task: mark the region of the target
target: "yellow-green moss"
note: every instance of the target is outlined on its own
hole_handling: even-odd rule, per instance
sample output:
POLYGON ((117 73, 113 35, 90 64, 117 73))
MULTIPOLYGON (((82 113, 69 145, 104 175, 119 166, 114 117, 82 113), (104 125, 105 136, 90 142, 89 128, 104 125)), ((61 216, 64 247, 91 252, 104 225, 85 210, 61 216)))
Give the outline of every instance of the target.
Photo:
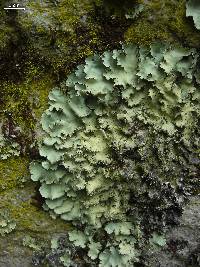
POLYGON ((185 44, 186 43, 192 47, 199 47, 200 45, 200 32, 195 28, 193 23, 192 20, 186 17, 186 12, 185 1, 178 1, 180 2, 177 6, 176 10, 171 9, 171 16, 175 19, 172 19, 169 23, 169 25, 172 31, 177 34, 177 36, 183 40, 185 40, 185 44))
POLYGON ((194 47, 199 47, 200 43, 200 33, 195 29, 193 24, 190 19, 186 18, 185 4, 185 0, 179 0, 175 1, 167 0, 159 1, 161 0, 152 0, 145 4, 145 1, 143 1, 145 5, 145 10, 141 15, 136 22, 133 22, 124 35, 126 42, 135 42, 141 44, 151 44, 152 41, 159 40, 175 44, 185 44, 194 47))
POLYGON ((49 92, 55 85, 55 80, 50 73, 38 73, 34 66, 33 66, 31 74, 29 71, 26 78, 25 85, 28 90, 28 95, 27 102, 29 102, 32 106, 32 110, 36 119, 39 120, 44 110, 46 109, 48 101, 48 96, 49 92))
POLYGON ((29 201, 24 202, 19 206, 15 206, 13 205, 9 207, 10 213, 12 217, 17 223, 17 228, 18 230, 23 229, 27 232, 27 231, 36 232, 47 232, 51 229, 49 228, 56 230, 56 228, 58 229, 69 230, 70 228, 69 224, 59 219, 56 219, 56 225, 55 223, 55 219, 53 219, 48 215, 50 214, 44 211, 45 210, 40 209, 32 204, 30 199, 29 201))
MULTIPOLYGON (((5 23, 2 23, 0 26, 0 49, 5 49, 8 43, 11 38, 10 39, 11 35, 15 32, 14 31, 10 26, 9 28, 6 24, 5 26, 5 23)), ((0 22, 1 24, 1 20, 0 22)))
POLYGON ((81 1, 75 0, 62 0, 59 4, 55 5, 48 3, 48 7, 47 7, 39 1, 29 1, 27 8, 28 8, 32 11, 30 14, 26 15, 19 14, 17 18, 22 31, 27 32, 29 41, 26 47, 29 55, 33 55, 34 57, 38 57, 42 64, 47 64, 49 69, 54 75, 56 80, 60 80, 60 74, 66 77, 72 69, 75 64, 78 63, 86 57, 94 53, 96 49, 101 47, 101 32, 99 29, 99 25, 92 20, 91 15, 94 11, 94 4, 92 0, 85 0, 81 1))
POLYGON ((46 106, 48 93, 49 91, 55 84, 50 74, 39 73, 39 70, 32 65, 28 70, 24 81, 16 83, 12 82, 6 82, 2 83, 1 88, 3 97, 2 100, 3 102, 1 110, 2 114, 8 112, 12 115, 12 119, 16 126, 20 126, 23 133, 28 135, 35 127, 35 119, 32 112, 34 109, 36 117, 38 119, 46 106))
POLYGON ((54 232, 62 230, 62 231, 66 231, 71 227, 66 223, 58 218, 55 225, 55 220, 50 217, 48 213, 44 211, 41 207, 41 202, 37 201, 34 197, 38 193, 36 188, 34 184, 29 179, 29 172, 28 165, 29 167, 29 162, 28 158, 24 157, 16 157, 14 158, 9 158, 6 160, 0 161, 0 210, 5 210, 9 212, 11 219, 16 222, 16 227, 15 231, 22 231, 28 233, 38 233, 42 232, 42 233, 50 231, 54 232), (27 177, 26 178, 24 183, 23 177, 27 177))
POLYGON ((23 23, 22 25, 24 29, 31 29, 34 25, 36 28, 36 32, 41 33, 47 33, 47 28, 49 31, 54 30, 53 26, 54 27, 60 26, 62 31, 70 32, 74 32, 74 24, 79 21, 80 17, 86 14, 93 9, 93 1, 87 0, 82 0, 81 2, 78 0, 63 0, 62 2, 56 5, 49 3, 46 5, 41 3, 41 1, 29 1, 26 7, 33 11, 27 16, 19 16, 19 21, 23 23), (41 18, 45 18, 43 22, 41 18))
POLYGON ((28 113, 26 112, 30 110, 30 104, 28 101, 28 97, 29 93, 28 90, 29 88, 23 84, 19 84, 12 82, 4 82, 1 87, 2 89, 3 100, 2 111, 4 113, 9 112, 12 116, 13 121, 18 125, 20 125, 25 130, 27 125, 30 128, 28 129, 32 128, 33 124, 32 118, 30 114, 26 114, 28 113))
POLYGON ((56 224, 54 223, 54 219, 51 219, 48 213, 47 213, 41 208, 36 205, 41 206, 41 203, 39 203, 30 196, 37 194, 35 187, 31 181, 27 179, 28 180, 24 183, 22 177, 29 177, 29 172, 28 168, 29 164, 29 161, 27 157, 16 157, 14 158, 9 158, 6 160, 0 161, 0 193, 1 191, 0 200, 0 210, 5 210, 9 211, 10 216, 17 224, 16 231, 37 232, 42 232, 52 230, 56 231, 56 227, 58 229, 67 230, 69 227, 69 225, 58 219, 56 224))
POLYGON ((22 183, 22 177, 27 176, 28 174, 28 159, 25 157, 10 157, 10 158, 0 161, 0 192, 5 191, 3 190, 9 191, 7 190, 13 189, 20 186, 22 183))
POLYGON ((129 28, 125 34, 125 39, 127 43, 132 43, 130 42, 136 43, 142 45, 148 45, 155 41, 167 41, 172 40, 171 34, 161 25, 162 27, 155 25, 150 22, 141 20, 140 20, 130 27, 129 28))

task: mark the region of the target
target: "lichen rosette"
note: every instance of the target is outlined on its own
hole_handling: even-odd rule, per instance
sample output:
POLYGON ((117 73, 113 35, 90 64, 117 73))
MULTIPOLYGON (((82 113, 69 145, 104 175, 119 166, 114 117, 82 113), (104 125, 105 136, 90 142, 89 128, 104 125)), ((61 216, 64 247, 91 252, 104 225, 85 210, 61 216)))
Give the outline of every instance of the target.
MULTIPOLYGON (((177 191, 177 182, 188 177, 196 167, 191 160, 199 157, 199 132, 200 98, 198 60, 198 55, 194 49, 188 49, 180 47, 172 47, 158 43, 147 47, 139 47, 135 45, 123 45, 121 50, 107 51, 101 55, 97 54, 86 59, 84 64, 78 66, 76 70, 70 75, 60 88, 54 88, 49 95, 49 107, 44 113, 41 120, 41 124, 44 131, 44 137, 39 149, 41 159, 32 163, 30 168, 32 180, 41 182, 40 193, 45 199, 44 209, 49 210, 53 217, 59 216, 66 221, 71 221, 78 228, 69 233, 69 239, 74 245, 86 250, 88 258, 102 266, 130 266, 138 260, 140 245, 143 241, 142 223, 145 216, 145 208, 156 196, 159 200, 151 210, 159 210, 162 223, 166 225, 163 215, 169 207, 181 205, 181 198, 177 191), (139 206, 144 207, 143 215, 139 206), (138 199, 134 203, 133 198, 138 199)), ((156 226, 152 231, 157 231, 156 226)))

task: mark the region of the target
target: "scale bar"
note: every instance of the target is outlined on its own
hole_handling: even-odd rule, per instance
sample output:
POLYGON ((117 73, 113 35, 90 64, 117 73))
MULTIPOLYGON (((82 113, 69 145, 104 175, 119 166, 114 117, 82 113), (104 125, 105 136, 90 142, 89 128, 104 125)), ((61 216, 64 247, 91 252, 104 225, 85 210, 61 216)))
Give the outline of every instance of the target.
POLYGON ((4 10, 25 10, 25 8, 21 7, 23 8, 16 8, 12 7, 14 8, 4 8, 4 10))

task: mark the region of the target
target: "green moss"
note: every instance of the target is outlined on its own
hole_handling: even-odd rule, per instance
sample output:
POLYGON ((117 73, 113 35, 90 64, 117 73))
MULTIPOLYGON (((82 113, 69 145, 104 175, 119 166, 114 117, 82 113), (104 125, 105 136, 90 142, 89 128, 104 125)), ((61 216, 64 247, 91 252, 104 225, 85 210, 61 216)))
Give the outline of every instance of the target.
POLYGON ((13 119, 15 123, 23 127, 24 128, 24 124, 28 125, 27 124, 26 122, 30 122, 28 124, 29 127, 32 127, 32 120, 31 115, 26 113, 29 112, 30 114, 30 106, 28 100, 27 102, 29 92, 27 86, 25 86, 21 84, 16 84, 12 82, 4 82, 2 85, 2 90, 1 92, 3 96, 2 99, 3 104, 2 106, 2 110, 3 114, 7 112, 11 113, 13 119))
POLYGON ((178 3, 175 13, 172 8, 171 11, 171 16, 175 19, 172 19, 169 25, 170 25, 171 30, 177 34, 180 39, 185 40, 185 42, 192 47, 199 47, 200 41, 200 34, 198 30, 194 27, 194 25, 190 19, 186 18, 185 1, 180 1, 179 5, 178 3))
POLYGON ((2 116, 8 112, 11 114, 14 124, 18 126, 22 129, 23 134, 29 135, 30 131, 34 129, 36 124, 35 117, 39 118, 42 112, 45 108, 47 96, 50 88, 55 85, 52 78, 49 74, 45 74, 39 73, 39 71, 36 67, 32 66, 27 70, 26 76, 24 81, 18 83, 10 82, 12 81, 2 83, 1 91, 2 97, 2 116), (33 115, 33 110, 35 111, 35 115, 33 115))
POLYGON ((0 192, 5 191, 7 191, 15 188, 21 185, 22 185, 22 180, 19 179, 21 178, 28 175, 28 171, 27 167, 28 163, 28 159, 25 157, 16 157, 14 158, 9 158, 3 161, 0 161, 0 192))
POLYGON ((93 9, 93 2, 89 0, 77 1, 79 0, 62 0, 57 4, 51 3, 47 3, 39 1, 31 1, 26 5, 29 9, 35 11, 30 14, 23 16, 19 16, 19 21, 22 22, 21 19, 24 19, 23 27, 28 29, 34 26, 37 32, 42 34, 47 32, 47 28, 50 31, 55 29, 60 30, 66 32, 74 32, 74 24, 78 22, 81 17, 86 14, 93 9))
MULTIPOLYGON (((71 1, 62 0, 56 6, 52 3, 45 4, 38 1, 34 2, 30 1, 27 7, 33 12, 30 14, 20 14, 17 19, 23 32, 27 33, 28 42, 26 46, 28 57, 34 56, 32 57, 50 71, 54 76, 55 80, 59 81, 66 77, 73 68, 77 64, 84 60, 84 58, 98 51, 104 51, 106 46, 110 43, 110 39, 115 39, 116 36, 113 35, 113 31, 118 32, 121 26, 120 23, 115 23, 106 36, 107 44, 103 40, 102 34, 105 30, 105 28, 111 28, 110 21, 103 26, 101 24, 105 23, 105 19, 108 19, 107 15, 95 8, 92 0, 76 1, 71 1), (113 38, 110 38, 111 34, 113 38)), ((118 37, 117 44, 120 40, 118 37)), ((108 18, 112 21, 112 18, 108 18)))
POLYGON ((20 230, 34 232, 42 232, 50 230, 56 230, 56 228, 66 230, 70 227, 67 224, 60 220, 57 221, 55 226, 54 220, 50 218, 48 214, 42 210, 39 206, 42 204, 30 197, 32 195, 33 197, 35 188, 30 181, 24 182, 22 177, 28 177, 28 158, 24 157, 17 157, 15 158, 9 158, 3 161, 0 161, 0 189, 1 195, 0 210, 8 210, 11 218, 17 223, 16 231, 20 230), (47 224, 49 229, 45 229, 47 224))
MULTIPOLYGON (((41 202, 37 200, 34 196, 36 193, 35 185, 30 181, 26 178, 24 183, 24 177, 29 177, 28 169, 28 165, 29 161, 27 157, 16 157, 14 158, 9 158, 3 161, 0 161, 0 191, 1 195, 0 208, 1 212, 8 212, 10 220, 14 221, 16 225, 14 232, 15 238, 21 238, 21 233, 34 235, 36 238, 42 236, 46 240, 51 237, 51 234, 59 232, 63 232, 68 231, 71 227, 63 221, 58 219, 55 225, 55 220, 50 217, 48 213, 47 213, 41 209, 41 202)), ((10 249, 17 244, 12 244, 12 238, 7 241, 11 245, 10 249)), ((1 242, 0 247, 1 249, 1 242)))
POLYGON ((53 230, 59 229, 68 230, 72 227, 65 223, 61 220, 56 220, 56 224, 55 225, 55 220, 50 218, 48 213, 47 213, 43 211, 39 208, 35 206, 31 202, 31 200, 29 200, 24 202, 19 206, 13 206, 13 205, 9 207, 10 213, 11 214, 13 219, 17 222, 17 228, 18 230, 23 229, 27 231, 34 232, 42 232, 47 231, 47 233, 50 229, 53 230), (45 226, 45 225, 49 226, 47 230, 45 226))
POLYGON ((0 49, 2 50, 6 48, 8 43, 9 43, 9 42, 11 38, 12 33, 13 35, 14 30, 10 27, 6 26, 5 23, 1 23, 0 28, 0 49))
POLYGON ((30 44, 29 49, 34 53, 38 53, 46 62, 50 63, 51 68, 56 75, 61 70, 66 73, 69 62, 74 62, 88 54, 88 50, 90 50, 91 44, 95 38, 94 33, 94 28, 96 27, 90 29, 90 25, 83 20, 88 18, 88 13, 93 11, 93 2, 89 0, 80 1, 68 0, 63 0, 58 4, 48 3, 48 5, 39 1, 29 1, 28 8, 33 11, 31 14, 25 15, 19 15, 18 18, 19 23, 22 30, 29 33, 30 44), (84 47, 81 51, 77 53, 77 46, 84 47), (88 43, 87 47, 85 47, 85 43, 88 43), (35 38, 37 38, 37 42, 35 42, 35 38), (76 30, 79 26, 79 31, 76 30), (83 37, 86 41, 83 42, 83 37))
POLYGON ((27 102, 31 102, 34 115, 37 118, 35 119, 39 119, 42 113, 45 109, 47 106, 47 99, 50 88, 55 85, 55 82, 53 78, 49 73, 41 75, 39 78, 31 78, 30 76, 26 82, 26 83, 27 88, 33 93, 30 94, 29 92, 29 97, 27 100, 27 102))
POLYGON ((133 25, 129 27, 125 34, 125 39, 127 43, 136 43, 142 45, 148 45, 157 40, 166 41, 172 40, 171 35, 166 29, 163 25, 152 24, 151 22, 147 21, 139 20, 133 25))
POLYGON ((170 43, 175 43, 184 44, 194 47, 199 47, 200 41, 200 34, 194 27, 192 21, 187 18, 186 19, 185 0, 179 0, 175 1, 167 0, 162 1, 156 0, 152 0, 145 4, 146 5, 145 10, 136 22, 133 22, 124 35, 127 42, 134 42, 142 44, 149 44, 153 41, 157 40, 166 41, 170 43))

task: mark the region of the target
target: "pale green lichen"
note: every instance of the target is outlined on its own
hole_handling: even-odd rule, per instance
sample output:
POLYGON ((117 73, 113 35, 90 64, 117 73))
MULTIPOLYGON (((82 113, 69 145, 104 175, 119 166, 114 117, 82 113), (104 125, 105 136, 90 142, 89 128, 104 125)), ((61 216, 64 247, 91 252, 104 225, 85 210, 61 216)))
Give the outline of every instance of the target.
POLYGON ((1 139, 0 140, 0 159, 4 160, 11 156, 19 156, 20 154, 20 147, 18 143, 14 142, 10 142, 7 140, 3 138, 1 139))
POLYGON ((4 211, 0 211, 0 235, 4 236, 5 235, 12 232, 15 228, 16 226, 16 222, 12 219, 10 218, 9 214, 5 209, 4 211))
POLYGON ((5 138, 2 132, 2 126, 0 122, 0 160, 4 160, 11 156, 19 156, 20 154, 20 147, 18 143, 13 141, 13 142, 5 138))
POLYGON ((23 242, 23 246, 31 248, 35 250, 36 251, 38 251, 42 249, 41 245, 38 245, 35 238, 32 237, 28 235, 26 235, 23 239, 22 244, 23 242))
POLYGON ((200 4, 199 0, 189 0, 188 2, 187 0, 186 7, 186 16, 188 17, 192 17, 196 28, 199 29, 200 29, 200 4))
MULTIPOLYGON (((140 250, 145 236, 141 229, 145 211, 140 209, 145 204, 148 208, 148 202, 157 199, 160 206, 153 208, 154 214, 157 208, 162 218, 161 223, 166 220, 170 207, 177 206, 181 203, 176 192, 176 184, 182 177, 186 177, 190 172, 190 166, 187 162, 193 157, 198 157, 198 150, 199 134, 198 121, 200 114, 199 72, 197 68, 198 55, 195 50, 178 47, 173 48, 163 44, 154 44, 149 47, 138 47, 134 45, 124 45, 122 49, 87 58, 84 64, 79 66, 62 85, 62 91, 58 88, 53 89, 49 96, 49 107, 42 116, 42 126, 45 136, 39 150, 43 159, 32 163, 30 168, 32 180, 41 182, 40 193, 46 200, 44 208, 50 212, 54 217, 58 216, 67 221, 72 221, 79 229, 69 232, 69 240, 76 246, 87 252, 86 263, 91 261, 99 266, 131 266, 139 260, 140 250), (139 205, 134 205, 133 197, 138 201, 139 205), (158 195, 155 191, 160 188, 158 195)), ((75 259, 69 254, 63 259, 68 267, 75 259)), ((151 230, 157 230, 155 221, 151 230)), ((165 244, 158 240, 158 244, 165 244)))
POLYGON ((149 239, 151 240, 149 240, 152 245, 157 246, 161 246, 161 247, 165 245, 166 244, 166 240, 164 236, 160 235, 156 234, 158 233, 153 233, 152 238, 149 239))

